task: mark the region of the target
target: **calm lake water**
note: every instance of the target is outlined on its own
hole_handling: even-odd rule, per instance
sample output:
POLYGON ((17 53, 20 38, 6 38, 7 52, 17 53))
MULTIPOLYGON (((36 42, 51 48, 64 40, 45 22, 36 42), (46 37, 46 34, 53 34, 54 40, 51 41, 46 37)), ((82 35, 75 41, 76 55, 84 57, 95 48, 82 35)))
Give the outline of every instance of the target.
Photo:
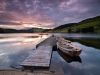
MULTIPOLYGON (((72 43, 80 47, 81 49, 82 47, 82 54, 81 52, 80 57, 76 58, 70 59, 69 58, 65 56, 63 57, 56 51, 53 52, 53 57, 55 60, 60 62, 61 66, 62 66, 65 73, 65 75, 100 75, 100 46, 99 48, 100 42, 100 35, 98 34, 54 34, 57 36, 62 36, 66 38, 67 39, 69 39, 74 42, 72 43)), ((0 34, 0 69, 9 69, 20 68, 19 64, 28 56, 28 54, 32 52, 35 47, 34 48, 34 43, 36 43, 37 42, 40 37, 41 39, 41 35, 37 34, 28 34, 24 33, 26 34, 0 34)), ((46 37, 45 35, 44 37, 46 37)))

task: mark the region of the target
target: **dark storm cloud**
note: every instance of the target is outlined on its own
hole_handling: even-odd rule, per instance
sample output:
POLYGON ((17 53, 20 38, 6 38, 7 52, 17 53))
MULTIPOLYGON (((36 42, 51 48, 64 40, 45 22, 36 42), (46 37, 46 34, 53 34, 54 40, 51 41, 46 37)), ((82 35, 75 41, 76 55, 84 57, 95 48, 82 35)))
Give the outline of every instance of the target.
POLYGON ((43 25, 43 26, 50 27, 50 26, 53 27, 57 26, 61 24, 73 22, 77 22, 82 20, 86 18, 93 17, 99 15, 100 15, 100 0, 0 0, 0 15, 1 19, 3 17, 3 20, 9 19, 10 20, 18 20, 27 22, 31 22, 43 25), (7 14, 6 14, 6 16, 2 16, 3 15, 6 13, 9 13, 7 14), (5 17, 7 16, 7 17, 7 18, 5 17), (7 15, 10 15, 8 16, 7 15))

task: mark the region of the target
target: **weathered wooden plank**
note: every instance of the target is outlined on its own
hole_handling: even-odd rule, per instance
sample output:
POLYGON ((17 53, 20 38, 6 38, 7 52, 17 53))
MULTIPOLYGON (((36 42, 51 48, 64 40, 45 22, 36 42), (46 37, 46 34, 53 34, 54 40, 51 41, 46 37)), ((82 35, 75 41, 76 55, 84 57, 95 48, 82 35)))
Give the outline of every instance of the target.
POLYGON ((39 41, 35 43, 35 45, 36 49, 39 45, 40 44, 52 36, 51 34, 47 35, 46 36, 44 35, 43 34, 41 38, 39 38, 39 41))
POLYGON ((11 70, 0 71, 0 75, 64 75, 64 73, 61 65, 59 61, 58 62, 54 59, 51 60, 50 70, 34 70, 33 72, 27 71, 23 71, 17 70, 13 71, 15 70, 11 71, 11 70))
MULTIPOLYGON (((61 65, 60 62, 54 59, 53 56, 51 60, 50 69, 45 71, 43 68, 42 70, 34 70, 32 74, 30 71, 17 71, 15 70, 15 71, 6 70, 6 71, 0 71, 0 75, 64 75, 64 73, 61 65)), ((53 40, 53 38, 51 38, 45 41, 43 43, 40 44, 44 46, 45 45, 45 47, 49 45, 49 46, 53 46, 54 43, 53 44, 51 40, 55 41, 55 40, 53 40)), ((39 45, 39 48, 38 49, 41 49, 39 50, 40 53, 42 53, 42 52, 45 53, 45 52, 48 52, 49 53, 48 51, 48 48, 44 48, 47 49, 47 50, 43 51, 42 50, 44 50, 43 47, 41 48, 41 46, 39 45), (40 51, 41 50, 41 51, 40 51)), ((37 54, 39 53, 36 51, 36 52, 34 52, 33 54, 31 53, 29 58, 34 57, 34 54, 36 54, 38 59, 38 55, 37 54)), ((46 56, 45 56, 46 59, 46 56)), ((35 51, 35 50, 34 51, 35 51)), ((51 51, 52 51, 52 50, 51 51)), ((51 53, 51 52, 50 53, 51 53)), ((47 55, 48 55, 48 54, 47 55)), ((44 55, 43 55, 44 56, 44 55)), ((30 60, 31 60, 31 59, 30 60)), ((33 60, 33 59, 32 60, 33 60)))
POLYGON ((37 48, 37 49, 32 52, 34 53, 30 53, 30 55, 20 64, 23 66, 28 66, 39 67, 37 66, 42 67, 49 67, 50 66, 50 62, 52 53, 52 46, 39 46, 39 48, 37 48))

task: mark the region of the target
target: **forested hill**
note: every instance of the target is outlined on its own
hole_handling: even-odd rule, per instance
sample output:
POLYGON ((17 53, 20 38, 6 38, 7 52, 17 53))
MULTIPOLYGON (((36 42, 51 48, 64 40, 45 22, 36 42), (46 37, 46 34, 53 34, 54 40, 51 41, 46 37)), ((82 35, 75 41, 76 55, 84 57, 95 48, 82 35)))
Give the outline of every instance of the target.
MULTIPOLYGON (((46 32, 57 33, 55 32, 59 33, 63 32, 61 33, 100 33, 100 16, 98 16, 96 17, 87 19, 82 21, 78 23, 72 23, 61 25, 60 26, 53 29, 49 29, 35 28, 26 29, 20 30, 12 29, 8 29, 0 28, 0 33, 25 33, 23 32, 28 33, 33 33, 40 32, 38 33, 42 32, 46 32)), ((8 24, 8 25, 11 24, 17 25, 17 23, 10 23, 0 22, 0 24, 5 24, 3 25, 8 24)), ((18 25, 20 25, 19 23, 18 25)))
POLYGON ((76 33, 100 33, 100 16, 98 16, 96 17, 87 19, 82 21, 78 23, 71 23, 62 25, 51 30, 48 32, 63 32, 76 33))

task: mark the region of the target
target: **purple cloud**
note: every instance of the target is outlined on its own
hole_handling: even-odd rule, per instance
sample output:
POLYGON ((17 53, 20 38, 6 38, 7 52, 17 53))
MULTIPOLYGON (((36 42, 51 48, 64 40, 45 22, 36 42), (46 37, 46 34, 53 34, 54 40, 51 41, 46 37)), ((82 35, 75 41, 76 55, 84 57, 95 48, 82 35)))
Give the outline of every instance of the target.
POLYGON ((38 24, 37 27, 40 23, 41 27, 52 27, 50 28, 58 26, 62 24, 76 22, 78 22, 82 20, 87 18, 92 17, 99 15, 100 15, 100 0, 0 0, 0 21, 3 20, 4 20, 4 21, 8 19, 10 20, 15 20, 29 22, 33 23, 38 24), (10 16, 14 16, 9 18, 8 17, 8 16, 7 17, 6 19, 6 16, 1 16, 5 14, 6 13, 7 13, 6 15, 12 15, 10 16))

